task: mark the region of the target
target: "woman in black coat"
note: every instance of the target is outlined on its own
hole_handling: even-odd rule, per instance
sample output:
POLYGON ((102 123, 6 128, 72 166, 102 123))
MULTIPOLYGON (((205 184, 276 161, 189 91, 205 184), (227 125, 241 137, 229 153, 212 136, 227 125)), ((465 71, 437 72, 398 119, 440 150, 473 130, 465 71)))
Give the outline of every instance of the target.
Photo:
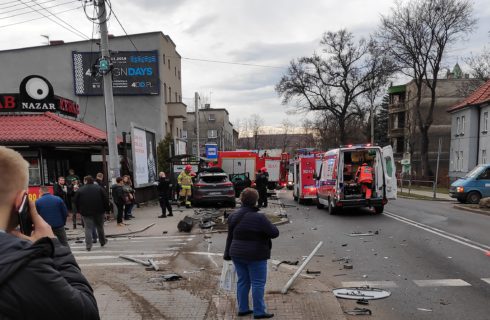
POLYGON ((237 298, 239 309, 238 316, 244 316, 254 313, 254 319, 272 318, 275 314, 267 313, 264 298, 265 288, 267 273, 267 261, 270 257, 272 243, 271 239, 279 237, 279 230, 267 219, 263 213, 258 212, 256 205, 259 196, 257 190, 250 188, 246 188, 241 195, 242 207, 234 212, 228 219, 228 234, 224 256, 224 260, 233 260, 238 277, 237 290, 237 298), (253 310, 250 310, 248 300, 250 288, 252 288, 253 310))

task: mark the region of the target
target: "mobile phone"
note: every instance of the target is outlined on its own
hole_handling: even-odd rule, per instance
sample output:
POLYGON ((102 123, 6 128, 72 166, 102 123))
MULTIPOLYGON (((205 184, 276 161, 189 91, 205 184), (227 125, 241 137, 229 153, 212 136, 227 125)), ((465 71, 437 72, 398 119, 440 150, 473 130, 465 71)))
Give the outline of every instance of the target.
POLYGON ((28 194, 26 193, 23 197, 21 204, 18 210, 18 215, 20 230, 24 235, 30 236, 32 232, 33 228, 32 227, 32 221, 31 216, 29 211, 28 194))

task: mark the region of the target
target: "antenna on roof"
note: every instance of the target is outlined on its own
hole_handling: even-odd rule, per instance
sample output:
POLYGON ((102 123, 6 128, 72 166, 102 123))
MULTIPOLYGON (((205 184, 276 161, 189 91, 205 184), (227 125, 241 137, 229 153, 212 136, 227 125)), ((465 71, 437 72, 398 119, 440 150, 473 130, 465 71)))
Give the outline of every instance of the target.
POLYGON ((48 35, 40 35, 45 38, 46 38, 47 42, 48 43, 42 43, 49 46, 50 44, 50 36, 48 35))

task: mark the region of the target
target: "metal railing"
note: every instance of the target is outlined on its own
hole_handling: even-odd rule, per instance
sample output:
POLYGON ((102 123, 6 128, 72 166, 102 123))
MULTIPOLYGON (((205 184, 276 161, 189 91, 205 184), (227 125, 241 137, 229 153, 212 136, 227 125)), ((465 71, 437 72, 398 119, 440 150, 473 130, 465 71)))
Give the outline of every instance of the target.
MULTIPOLYGON (((422 180, 414 180, 410 178, 411 179, 397 179, 398 183, 398 187, 400 188, 400 192, 403 193, 404 182, 407 182, 406 186, 408 189, 408 195, 412 194, 411 193, 412 188, 412 184, 415 184, 415 186, 424 186, 430 187, 433 195, 432 196, 435 200, 436 196, 437 183, 436 181, 422 180)), ((428 193, 431 190, 427 190, 428 193)))

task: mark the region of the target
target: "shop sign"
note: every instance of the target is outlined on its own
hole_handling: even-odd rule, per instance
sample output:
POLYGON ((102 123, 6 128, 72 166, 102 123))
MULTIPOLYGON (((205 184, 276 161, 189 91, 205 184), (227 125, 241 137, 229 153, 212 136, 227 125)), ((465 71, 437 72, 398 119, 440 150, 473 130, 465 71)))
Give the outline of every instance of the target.
POLYGON ((96 52, 72 52, 74 84, 74 91, 76 95, 86 96, 95 95, 103 95, 103 78, 101 74, 111 70, 113 91, 113 95, 158 95, 160 92, 160 87, 158 61, 158 51, 117 51, 111 52, 110 62, 105 58, 101 58, 100 53, 96 52), (95 66, 99 66, 99 72, 95 66))
POLYGON ((47 111, 59 113, 75 117, 79 114, 79 105, 71 100, 54 95, 54 91, 52 86, 46 78, 36 75, 30 75, 22 80, 19 90, 19 93, 0 94, 0 112, 45 112, 47 111))
MULTIPOLYGON (((28 199, 32 201, 35 201, 41 197, 42 195, 40 192, 40 186, 29 186, 28 189, 28 199)), ((54 194, 53 186, 48 186, 48 189, 51 194, 54 194)))

